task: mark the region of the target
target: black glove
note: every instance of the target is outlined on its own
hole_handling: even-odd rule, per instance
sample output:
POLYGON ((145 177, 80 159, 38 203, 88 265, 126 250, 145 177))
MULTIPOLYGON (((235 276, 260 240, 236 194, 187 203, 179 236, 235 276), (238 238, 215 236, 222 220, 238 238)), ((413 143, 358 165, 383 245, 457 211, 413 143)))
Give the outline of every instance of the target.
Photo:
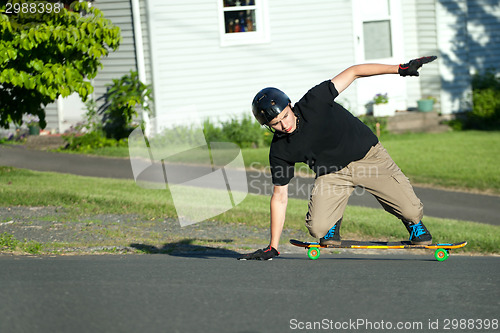
POLYGON ((252 253, 244 254, 237 258, 239 260, 272 260, 272 258, 278 256, 279 252, 274 248, 269 245, 269 246, 263 249, 260 249, 252 253))
POLYGON ((398 73, 402 76, 419 76, 419 74, 418 69, 424 64, 434 61, 438 57, 436 56, 431 56, 429 57, 424 57, 416 59, 411 60, 409 63, 399 65, 398 73))

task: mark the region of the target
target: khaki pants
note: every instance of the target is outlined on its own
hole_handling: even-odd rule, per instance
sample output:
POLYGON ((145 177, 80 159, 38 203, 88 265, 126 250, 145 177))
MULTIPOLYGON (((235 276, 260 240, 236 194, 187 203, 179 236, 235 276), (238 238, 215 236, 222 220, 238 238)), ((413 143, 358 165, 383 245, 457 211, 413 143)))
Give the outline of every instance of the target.
POLYGON ((423 205, 415 194, 409 181, 392 159, 384 147, 379 143, 372 147, 363 159, 351 163, 340 171, 318 177, 315 182, 311 195, 308 212, 306 216, 306 225, 311 235, 316 238, 322 238, 334 224, 342 217, 349 198, 356 186, 360 186, 376 197, 385 210, 402 220, 417 223, 423 218, 423 205))

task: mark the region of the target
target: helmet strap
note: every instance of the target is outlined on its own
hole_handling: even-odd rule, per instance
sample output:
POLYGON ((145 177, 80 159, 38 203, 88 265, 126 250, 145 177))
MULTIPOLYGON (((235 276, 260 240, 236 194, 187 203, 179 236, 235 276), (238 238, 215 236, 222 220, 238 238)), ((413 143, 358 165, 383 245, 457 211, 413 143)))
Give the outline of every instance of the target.
POLYGON ((266 124, 264 125, 263 125, 268 131, 274 134, 276 131, 276 130, 272 128, 272 127, 267 124, 266 124))

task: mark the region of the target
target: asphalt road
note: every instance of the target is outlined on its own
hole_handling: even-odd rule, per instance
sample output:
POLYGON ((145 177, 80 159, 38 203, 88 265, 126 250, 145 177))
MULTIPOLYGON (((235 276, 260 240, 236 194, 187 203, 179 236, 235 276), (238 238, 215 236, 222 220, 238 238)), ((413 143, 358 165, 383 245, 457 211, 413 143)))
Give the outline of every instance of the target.
MULTIPOLYGON (((325 253, 316 261, 309 260, 301 248, 297 252, 285 253, 271 262, 235 261, 236 253, 229 251, 143 255, 63 256, 50 257, 0 255, 0 332, 245 332, 310 332, 319 331, 342 332, 498 332, 500 305, 499 279, 500 273, 500 257, 451 256, 446 262, 435 262, 431 251, 416 255, 396 251, 382 251, 371 254, 360 252, 325 253)), ((133 179, 128 159, 112 159, 31 151, 18 147, 0 146, 0 164, 43 171, 63 172, 81 175, 133 179)), ((416 188, 429 215, 472 220, 498 224, 499 198, 416 188)), ((266 175, 249 173, 250 192, 267 194, 266 175), (255 187, 260 182, 264 187, 255 187)), ((308 197, 307 185, 312 179, 297 179, 290 192, 295 197, 308 197)), ((354 195, 349 203, 370 206, 370 197, 354 195)))
POLYGON ((437 262, 429 255, 404 255, 394 252, 383 255, 365 255, 357 253, 325 254, 316 261, 308 260, 305 253, 285 254, 269 262, 237 261, 233 252, 222 252, 215 255, 127 255, 36 257, 0 256, 0 332, 35 332, 39 333, 70 332, 307 332, 319 331, 338 332, 498 332, 498 328, 484 330, 488 321, 500 319, 500 258, 452 256, 445 262, 437 262), (466 323, 474 329, 451 329, 462 320, 474 320, 466 323), (312 326, 319 322, 321 330, 307 329, 312 326))
MULTIPOLYGON (((134 179, 129 159, 108 158, 71 154, 62 154, 26 149, 21 146, 12 146, 0 145, 0 165, 24 168, 40 171, 49 171, 88 176, 134 179)), ((428 216, 471 221, 500 225, 500 196, 482 195, 452 191, 446 191, 427 188, 415 187, 415 192, 424 204, 424 214, 428 216)), ((270 176, 262 172, 247 172, 248 188, 249 193, 268 195, 272 194, 272 187, 270 176)), ((295 177, 290 184, 289 192, 290 197, 308 199, 314 178, 307 178, 295 177)), ((355 205, 376 208, 381 208, 378 202, 371 195, 359 188, 355 190, 349 201, 349 205, 355 205)), ((183 174, 188 178, 192 178, 196 175, 200 176, 203 171, 193 167, 181 166, 182 171, 176 172, 177 176, 183 174)), ((216 184, 206 184, 207 186, 216 187, 216 184)))

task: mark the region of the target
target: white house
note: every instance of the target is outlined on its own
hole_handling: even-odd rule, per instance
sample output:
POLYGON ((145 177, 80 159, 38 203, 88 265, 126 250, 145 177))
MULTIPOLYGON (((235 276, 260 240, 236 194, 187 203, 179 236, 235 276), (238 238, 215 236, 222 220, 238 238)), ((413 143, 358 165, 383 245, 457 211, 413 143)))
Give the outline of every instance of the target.
MULTIPOLYGON (((382 76, 358 80, 337 99, 355 114, 366 114, 366 104, 378 93, 388 93, 391 106, 399 111, 414 108, 418 99, 429 95, 437 98, 439 102, 437 106, 444 115, 465 110, 470 102, 471 74, 499 64, 500 60, 500 3, 495 0, 215 0, 96 0, 93 4, 122 29, 123 42, 119 49, 104 60, 104 68, 93 81, 95 99, 105 92, 105 84, 133 70, 137 70, 143 81, 153 86, 154 98, 153 109, 158 122, 153 123, 153 131, 179 123, 189 124, 194 109, 200 117, 217 121, 250 113, 251 101, 256 92, 267 86, 274 86, 284 90, 295 102, 314 85, 335 75, 352 64, 370 62, 398 64, 420 56, 439 55, 438 60, 423 67, 420 78, 402 78, 396 75, 382 76)), ((47 107, 48 127, 63 130, 81 114, 81 105, 69 100, 62 100, 47 107)))

